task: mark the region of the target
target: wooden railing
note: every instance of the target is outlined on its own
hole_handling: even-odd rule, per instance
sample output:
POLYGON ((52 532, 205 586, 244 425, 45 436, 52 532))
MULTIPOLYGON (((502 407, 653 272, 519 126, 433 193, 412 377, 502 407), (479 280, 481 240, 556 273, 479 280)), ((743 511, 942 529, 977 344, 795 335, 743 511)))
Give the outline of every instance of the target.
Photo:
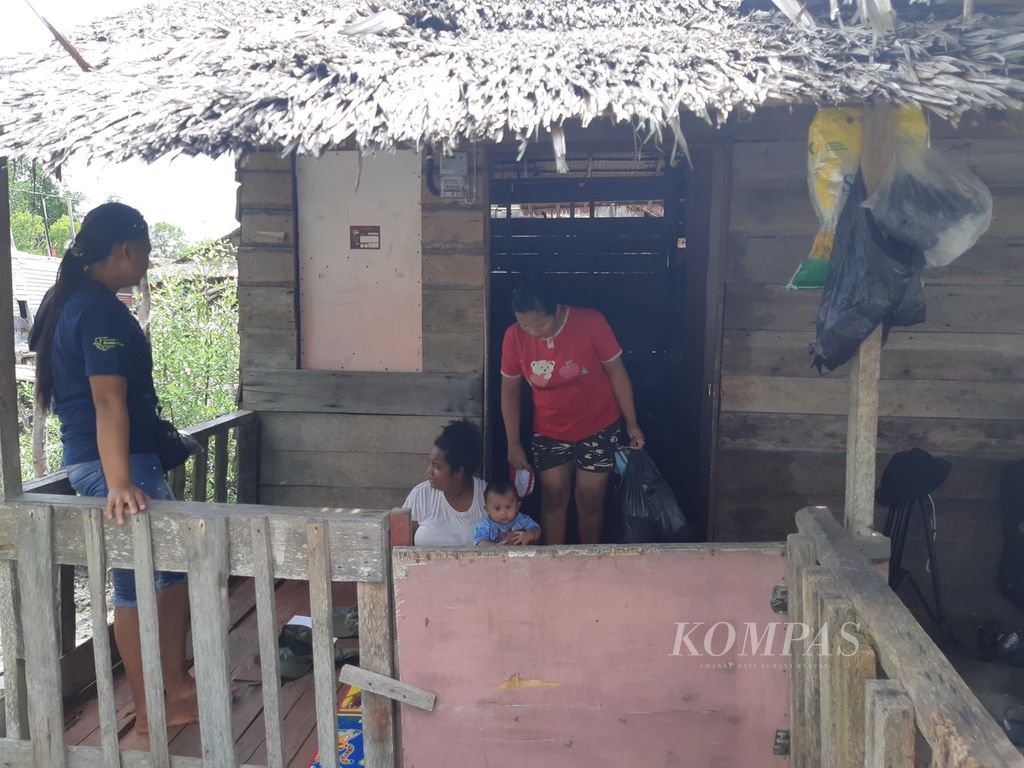
MULTIPOLYGON (((321 764, 336 765, 336 683, 332 631, 331 581, 357 581, 361 667, 391 676, 393 644, 390 593, 390 512, 305 509, 185 502, 152 502, 148 510, 120 527, 103 520, 103 499, 71 498, 55 495, 26 495, 0 504, 0 630, 3 636, 7 738, 0 739, 0 765, 67 766, 144 766, 184 768, 235 766, 227 660, 228 625, 227 580, 232 575, 255 577, 268 766, 283 766, 274 582, 280 578, 308 580, 313 628, 315 705, 321 764), (54 582, 54 565, 86 565, 89 574, 102 747, 65 747, 54 582), (188 572, 193 638, 204 759, 169 757, 159 646, 154 569, 188 572), (151 752, 119 751, 109 642, 106 632, 106 568, 135 568, 151 752)), ((363 692, 363 725, 367 767, 391 768, 395 761, 393 707, 389 700, 363 692)))
MULTIPOLYGON (((208 494, 208 479, 212 468, 213 478, 213 501, 224 503, 228 501, 229 491, 228 479, 231 460, 231 442, 233 438, 237 463, 236 490, 238 503, 258 503, 259 490, 260 427, 257 413, 252 411, 236 411, 179 430, 191 436, 199 442, 204 450, 172 473, 171 487, 176 499, 184 500, 187 480, 191 475, 191 501, 206 501, 208 494), (214 448, 212 456, 209 451, 211 440, 214 448)), ((64 469, 44 477, 24 483, 23 493, 75 494, 64 469)))
POLYGON ((788 537, 789 620, 807 625, 808 633, 796 631, 791 654, 791 748, 793 768, 913 768, 924 763, 925 755, 917 754, 918 734, 928 743, 932 768, 1024 768, 1024 759, 917 621, 888 586, 884 571, 867 558, 856 540, 847 533, 824 507, 801 510, 797 515, 798 531, 788 537))
MULTIPOLYGON (((227 502, 230 494, 228 482, 232 460, 235 465, 235 498, 240 503, 256 504, 259 500, 260 426, 257 413, 250 411, 236 411, 180 430, 198 440, 205 450, 172 473, 171 483, 176 499, 183 499, 187 478, 191 476, 191 500, 205 501, 208 494, 208 477, 212 467, 214 502, 227 502), (209 452, 211 440, 214 448, 212 456, 209 452)), ((89 643, 76 648, 76 628, 77 614, 74 598, 74 565, 61 565, 58 570, 59 612, 59 634, 61 641, 63 684, 65 698, 89 689, 95 680, 89 659, 92 649, 89 643)), ((23 484, 23 494, 76 495, 63 470, 23 484)))
POLYGON ((229 442, 234 432, 234 442, 237 455, 237 503, 254 504, 259 502, 260 426, 257 413, 250 411, 238 411, 180 430, 190 435, 201 444, 203 451, 173 472, 171 486, 176 499, 182 499, 185 495, 187 475, 191 474, 191 501, 207 501, 209 473, 213 473, 213 501, 223 503, 228 501, 229 442), (209 450, 212 441, 213 455, 209 450))

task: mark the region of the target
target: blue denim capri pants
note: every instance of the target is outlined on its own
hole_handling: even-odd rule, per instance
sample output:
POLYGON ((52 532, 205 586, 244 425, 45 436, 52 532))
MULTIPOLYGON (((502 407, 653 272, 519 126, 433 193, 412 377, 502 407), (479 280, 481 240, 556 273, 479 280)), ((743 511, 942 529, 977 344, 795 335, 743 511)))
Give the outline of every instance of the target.
MULTIPOLYGON (((157 456, 153 454, 134 454, 129 457, 130 471, 133 484, 155 500, 174 500, 157 456)), ((72 465, 66 467, 69 481, 79 495, 92 497, 108 497, 108 488, 100 461, 96 460, 72 465)), ((132 569, 112 568, 113 597, 112 604, 117 607, 137 607, 135 575, 132 569)), ((154 578, 157 591, 172 585, 187 582, 186 573, 163 571, 155 571, 154 578)))

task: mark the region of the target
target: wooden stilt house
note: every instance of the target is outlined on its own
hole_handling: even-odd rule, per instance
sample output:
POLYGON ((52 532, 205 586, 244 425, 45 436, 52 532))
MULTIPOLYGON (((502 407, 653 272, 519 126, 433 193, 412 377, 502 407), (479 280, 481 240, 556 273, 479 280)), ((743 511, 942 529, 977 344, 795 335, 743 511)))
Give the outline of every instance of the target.
MULTIPOLYGON (((653 743, 681 721, 697 757, 681 758, 672 743, 646 764, 748 764, 774 748, 782 760, 792 730, 794 765, 862 765, 865 753, 902 749, 863 718, 878 705, 911 741, 915 725, 937 756, 967 748, 984 765, 1017 765, 1018 757, 958 678, 936 694, 928 688, 929 665, 947 664, 895 597, 873 580, 869 559, 824 511, 796 512, 807 505, 827 505, 842 520, 847 471, 848 381, 844 369, 823 378, 809 366, 819 294, 787 291, 786 282, 809 248, 818 224, 807 195, 807 130, 816 107, 896 102, 925 109, 934 142, 976 173, 994 192, 995 219, 987 237, 950 267, 927 273, 928 321, 893 333, 881 354, 876 465, 897 451, 919 446, 954 462, 954 473, 937 495, 939 547, 951 610, 990 592, 999 545, 998 474, 1024 447, 1024 363, 1022 170, 1024 17, 1008 2, 976 0, 967 20, 959 2, 922 6, 863 0, 861 18, 816 2, 794 20, 732 0, 687 0, 673 4, 601 2, 284 2, 230 2, 141 8, 94 24, 72 40, 93 71, 82 72, 61 52, 0 66, 0 152, 59 164, 74 152, 107 159, 235 152, 238 182, 241 405, 261 427, 249 499, 265 506, 218 510, 231 543, 225 572, 316 579, 318 622, 328 605, 322 577, 367 582, 364 599, 388 649, 370 665, 393 675, 390 589, 396 595, 402 672, 439 687, 449 666, 423 655, 439 625, 448 639, 459 633, 424 602, 433 585, 550 577, 576 555, 636 554, 642 567, 628 579, 616 568, 595 578, 610 591, 653 581, 659 557, 682 558, 677 578, 692 579, 719 554, 739 574, 707 599, 720 604, 768 591, 729 619, 764 618, 772 584, 789 585, 789 617, 820 629, 859 615, 872 639, 848 669, 762 671, 721 703, 661 724, 642 718, 633 743, 653 743), (432 439, 452 417, 476 419, 487 434, 487 472, 504 473, 504 439, 497 404, 497 365, 511 289, 526 274, 545 274, 566 302, 597 307, 608 317, 624 348, 651 450, 705 545, 551 551, 495 575, 496 559, 465 552, 388 552, 387 514, 420 479, 432 439), (822 711, 831 685, 851 685, 851 711, 822 711), (864 689, 878 662, 895 684, 864 689), (789 683, 790 696, 772 700, 772 685, 789 683)), ((502 766, 519 738, 509 731, 491 741, 492 701, 471 684, 448 691, 459 704, 444 717, 402 709, 406 765, 479 765, 490 747, 502 766), (455 724, 469 710, 482 717, 462 753, 451 747, 455 724)), ((21 496, 5 439, 6 529, 21 552, 100 562, 95 551, 64 550, 63 532, 75 508, 48 500, 55 545, 33 525, 31 500, 21 496)), ((576 721, 554 678, 509 668, 493 683, 501 691, 537 688, 558 716, 530 720, 528 754, 538 761, 576 721)), ((129 542, 108 533, 109 563, 146 565, 145 542, 169 542, 170 530, 154 524, 129 542)), ((331 744, 331 688, 326 628, 320 630, 317 698, 320 748, 331 744)), ((387 700, 369 696, 374 721, 375 765, 389 765, 394 742, 387 700)), ((210 587, 201 535, 193 526, 194 548, 156 556, 210 587)), ((566 736, 564 766, 594 761, 593 740, 614 723, 592 721, 581 744, 566 736)), ((212 514, 184 503, 157 507, 189 524, 212 514)), ((584 660, 609 669, 625 651, 613 641, 584 660)), ((723 678, 710 675, 672 695, 708 697, 723 678)), ((570 593, 544 608, 572 616, 571 631, 582 632, 570 593)), ((33 755, 63 755, 59 742, 32 739, 33 755)), ((202 727, 226 726, 224 709, 211 703, 202 727)), ((529 610, 509 634, 528 649, 529 610)), ((689 593, 684 582, 653 593, 661 600, 689 593)), ((652 596, 641 612, 655 626, 658 608, 652 596)), ((209 764, 233 764, 225 746, 209 764)))

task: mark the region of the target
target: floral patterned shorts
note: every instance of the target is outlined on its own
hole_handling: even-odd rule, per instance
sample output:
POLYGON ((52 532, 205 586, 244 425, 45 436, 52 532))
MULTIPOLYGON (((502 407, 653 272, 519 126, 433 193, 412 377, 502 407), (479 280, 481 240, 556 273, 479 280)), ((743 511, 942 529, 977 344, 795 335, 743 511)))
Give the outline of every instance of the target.
POLYGON ((542 472, 573 462, 578 469, 591 472, 606 473, 613 469, 616 449, 623 444, 624 420, 620 419, 609 426, 592 435, 577 441, 563 441, 535 433, 532 441, 534 460, 537 471, 542 472))

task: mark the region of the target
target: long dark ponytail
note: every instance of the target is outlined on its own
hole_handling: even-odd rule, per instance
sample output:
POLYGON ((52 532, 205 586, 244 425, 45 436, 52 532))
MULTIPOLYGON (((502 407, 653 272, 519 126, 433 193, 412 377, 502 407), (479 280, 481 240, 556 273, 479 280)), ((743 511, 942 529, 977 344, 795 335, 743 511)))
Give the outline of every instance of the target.
POLYGON ((56 327, 65 304, 70 296, 81 287, 87 278, 91 266, 106 260, 115 246, 126 241, 138 241, 148 238, 148 227, 140 211, 122 203, 110 202, 96 207, 86 215, 77 234, 62 258, 55 284, 44 297, 29 337, 29 348, 36 353, 35 400, 44 411, 49 411, 53 394, 52 346, 56 327))

